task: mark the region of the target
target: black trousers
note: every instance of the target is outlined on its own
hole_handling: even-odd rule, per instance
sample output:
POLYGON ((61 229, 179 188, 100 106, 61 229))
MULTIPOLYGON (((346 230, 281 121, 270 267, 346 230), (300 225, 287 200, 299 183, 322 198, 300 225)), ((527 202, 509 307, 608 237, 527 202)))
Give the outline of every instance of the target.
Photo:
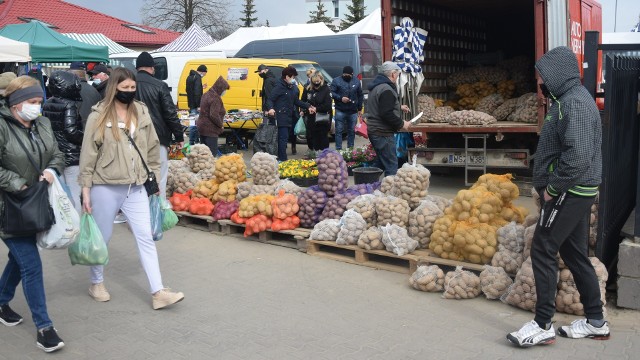
POLYGON ((315 122, 315 115, 305 115, 306 133, 306 138, 308 143, 308 147, 310 150, 321 151, 329 147, 329 134, 331 126, 331 123, 319 124, 315 122))
POLYGON ((559 251, 563 260, 573 275, 587 319, 603 319, 601 296, 598 280, 594 269, 588 257, 588 243, 590 212, 591 207, 594 202, 595 197, 580 197, 565 193, 544 203, 544 197, 541 193, 542 208, 540 218, 535 230, 531 251, 531 256, 537 296, 535 321, 546 325, 551 322, 556 310, 555 301, 558 279, 558 262, 556 257, 559 251))

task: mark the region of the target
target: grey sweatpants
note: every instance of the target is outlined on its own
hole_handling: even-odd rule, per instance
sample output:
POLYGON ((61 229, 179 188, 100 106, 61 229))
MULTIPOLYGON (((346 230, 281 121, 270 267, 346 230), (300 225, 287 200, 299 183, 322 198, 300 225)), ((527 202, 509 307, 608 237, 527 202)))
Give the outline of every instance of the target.
MULTIPOLYGON (((92 214, 100 230, 106 244, 108 245, 112 235, 115 217, 120 209, 127 218, 127 222, 136 240, 140 259, 150 285, 150 292, 154 293, 164 288, 162 282, 156 246, 152 238, 150 210, 148 197, 144 186, 116 185, 94 185, 91 189, 91 198, 92 214)), ((91 282, 95 284, 103 282, 104 266, 91 266, 91 282)))

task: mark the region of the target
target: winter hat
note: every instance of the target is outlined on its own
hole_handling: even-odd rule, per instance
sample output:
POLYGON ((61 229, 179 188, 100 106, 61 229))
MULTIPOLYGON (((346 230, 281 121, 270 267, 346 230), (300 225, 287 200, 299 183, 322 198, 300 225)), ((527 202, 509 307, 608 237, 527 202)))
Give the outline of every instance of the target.
POLYGON ((354 71, 352 67, 350 66, 345 66, 342 73, 345 74, 349 74, 353 75, 354 71))
POLYGON ((108 74, 108 70, 107 67, 103 64, 96 64, 93 68, 93 69, 87 72, 88 74, 92 75, 96 75, 102 73, 108 74))
POLYGON ((154 62, 153 58, 147 51, 140 53, 141 54, 137 57, 136 64, 136 68, 145 67, 154 67, 154 62))
POLYGON ((198 72, 205 72, 206 74, 207 70, 207 67, 204 65, 200 65, 197 69, 198 72))
POLYGON ((86 68, 85 64, 82 62, 71 62, 70 65, 69 69, 72 70, 85 70, 86 68))

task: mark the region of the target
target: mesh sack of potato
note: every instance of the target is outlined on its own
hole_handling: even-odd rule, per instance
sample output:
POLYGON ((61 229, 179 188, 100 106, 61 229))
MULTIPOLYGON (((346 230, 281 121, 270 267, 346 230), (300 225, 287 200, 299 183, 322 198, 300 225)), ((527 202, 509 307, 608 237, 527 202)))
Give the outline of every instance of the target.
POLYGON ((418 246, 418 242, 410 238, 407 232, 406 228, 395 225, 386 225, 381 227, 383 235, 382 241, 385 246, 386 250, 395 254, 398 256, 402 256, 413 252, 418 246))
POLYGON ((517 103, 516 108, 512 114, 508 117, 509 121, 519 122, 526 123, 538 123, 538 102, 536 93, 528 93, 519 97, 517 103))
POLYGON ((281 189, 286 191, 284 192, 291 194, 298 196, 300 196, 305 189, 305 188, 300 187, 294 183, 290 180, 286 179, 283 180, 280 180, 277 184, 276 182, 275 188, 274 195, 277 195, 281 189))
MULTIPOLYGON (((168 166, 167 183, 166 188, 167 196, 171 196, 176 190, 176 185, 178 176, 182 173, 191 173, 191 170, 187 161, 179 160, 168 160, 168 166)), ((183 159, 186 160, 186 158, 183 159)))
POLYGON ((215 165, 215 157, 213 156, 209 147, 203 144, 197 144, 190 147, 190 152, 186 155, 192 172, 197 173, 201 171, 209 169, 213 169, 215 165))
POLYGON ((472 263, 481 264, 486 264, 490 262, 496 251, 497 246, 496 233, 496 228, 486 223, 470 224, 467 222, 459 222, 455 228, 453 235, 453 242, 455 251, 463 255, 466 260, 472 263))
POLYGON ((340 232, 339 232, 336 240, 336 244, 341 245, 356 245, 360 236, 366 229, 366 223, 360 214, 352 210, 347 210, 343 215, 340 220, 340 232))
POLYGON ((454 89, 463 84, 476 82, 478 80, 473 69, 472 68, 468 69, 453 73, 447 77, 447 86, 454 89))
POLYGON ((498 247, 498 251, 496 252, 491 260, 491 265, 495 267, 499 267, 504 269, 507 273, 511 275, 515 275, 518 271, 522 265, 524 261, 524 256, 522 252, 515 252, 506 249, 500 245, 498 247))
POLYGON ((510 174, 504 174, 500 175, 494 174, 485 174, 480 176, 478 180, 470 189, 476 189, 483 186, 487 190, 498 195, 504 203, 508 203, 518 198, 519 196, 519 190, 516 184, 512 183, 513 176, 510 174))
POLYGON ((486 81, 479 81, 477 82, 472 84, 473 89, 476 97, 478 97, 478 99, 488 96, 497 92, 497 90, 495 86, 491 83, 486 81))
POLYGON ((219 183, 214 179, 212 180, 204 180, 199 182, 193 189, 192 198, 206 198, 212 200, 215 194, 219 188, 219 183))
POLYGON ((497 121, 503 121, 507 120, 510 115, 514 112, 517 106, 518 100, 517 98, 513 99, 509 99, 505 101, 493 111, 492 115, 496 118, 497 121))
POLYGON ((477 102, 475 109, 477 111, 483 112, 487 114, 492 115, 497 108, 504 103, 504 99, 502 95, 498 94, 492 94, 481 99, 477 102))
POLYGON ((516 90, 516 83, 512 80, 502 80, 504 81, 500 81, 497 85, 497 90, 498 94, 502 96, 505 100, 506 99, 512 98, 516 90))
POLYGON ((366 222, 368 227, 373 227, 377 225, 377 217, 375 203, 376 196, 372 194, 366 195, 361 195, 357 197, 347 204, 347 209, 353 209, 361 215, 366 222))
POLYGON ((358 239, 357 245, 361 248, 367 250, 384 250, 385 246, 382 241, 383 235, 382 230, 376 226, 372 226, 362 233, 358 239))
POLYGON ((290 217, 297 215, 299 211, 298 199, 296 195, 290 194, 286 194, 284 190, 280 190, 277 196, 272 200, 273 216, 276 219, 284 220, 290 217))
POLYGON ((373 194, 374 192, 380 188, 381 184, 381 182, 374 182, 376 183, 368 184, 360 184, 349 186, 346 191, 355 191, 359 193, 359 195, 373 194))
POLYGON ((509 73, 507 70, 497 67, 480 66, 473 68, 473 72, 477 79, 481 82, 485 82, 493 84, 497 84, 503 81, 506 81, 509 77, 509 73))
POLYGON ((234 153, 219 157, 215 162, 215 178, 222 182, 229 180, 233 180, 237 182, 242 182, 246 180, 246 166, 243 159, 241 155, 234 153))
POLYGON ((432 118, 426 119, 430 122, 435 123, 447 123, 449 115, 455 111, 454 107, 448 106, 444 106, 436 108, 434 114, 432 118))
POLYGON ((517 253, 521 253, 524 248, 524 237, 525 227, 522 225, 518 225, 514 220, 508 224, 498 229, 497 232, 498 244, 503 248, 517 253))
POLYGON ((423 116, 420 122, 426 122, 434 116, 436 107, 434 99, 427 95, 421 94, 423 95, 418 95, 418 112, 423 112, 423 116))
POLYGON ((237 188, 237 182, 234 180, 228 180, 223 182, 219 185, 218 190, 213 197, 215 202, 222 201, 230 202, 236 200, 237 188))
POLYGON ((525 228, 524 237, 523 255, 525 259, 529 258, 536 227, 536 224, 534 224, 530 226, 525 228))
MULTIPOLYGON (((560 312, 581 316, 585 315, 583 305, 580 301, 580 295, 577 289, 574 278, 570 270, 565 268, 560 271, 559 275, 558 290, 556 294, 556 309, 560 312)), ((606 314, 606 285, 608 278, 608 272, 605 265, 596 257, 591 257, 589 258, 597 276, 600 290, 600 299, 603 306, 603 310, 606 314)))
POLYGON ((451 206, 453 203, 452 199, 447 199, 441 196, 435 195, 427 195, 425 198, 426 201, 429 201, 435 203, 442 212, 444 212, 446 208, 451 206))
POLYGON ((353 190, 346 190, 345 192, 336 194, 334 198, 329 198, 325 207, 322 212, 320 217, 320 221, 327 219, 340 219, 346 210, 349 203, 360 195, 357 191, 353 190))
POLYGON ((268 217, 273 217, 273 212, 272 203, 274 199, 274 195, 253 195, 241 200, 239 204, 238 215, 243 218, 250 218, 256 215, 260 214, 264 215, 268 217))
POLYGON ((472 110, 462 110, 453 112, 447 118, 448 122, 452 125, 486 125, 491 124, 496 122, 496 120, 493 116, 483 112, 472 110))
POLYGON ((513 283, 513 281, 502 267, 486 266, 479 276, 481 289, 487 299, 500 299, 503 294, 505 294, 513 283))
POLYGON ((597 237, 598 223, 599 201, 599 195, 596 195, 595 201, 591 208, 590 219, 589 243, 589 245, 592 249, 596 247, 597 237))
POLYGON ((506 293, 501 298, 502 301, 510 305, 529 311, 534 311, 537 299, 534 275, 532 268, 531 258, 528 258, 523 264, 516 275, 515 280, 506 293))
POLYGON ((398 178, 394 175, 390 175, 392 176, 385 176, 381 182, 381 184, 379 190, 382 193, 387 195, 398 196, 399 194, 397 193, 398 189, 395 185, 396 179, 398 178))
POLYGON ((237 201, 227 202, 223 201, 217 202, 214 210, 212 214, 213 219, 217 221, 224 219, 230 219, 233 214, 238 211, 239 206, 239 202, 237 201))
POLYGON ((184 193, 195 188, 195 187, 201 180, 197 174, 189 172, 183 172, 178 174, 178 175, 174 177, 175 185, 175 192, 184 193))
POLYGON ((318 223, 323 210, 328 200, 328 195, 324 192, 317 185, 308 188, 298 197, 299 211, 298 215, 301 222, 301 227, 311 229, 318 223))
POLYGON ((263 152, 256 152, 250 160, 252 179, 253 177, 253 183, 257 185, 275 185, 279 180, 278 162, 276 156, 263 152))
POLYGON ((428 266, 424 265, 420 265, 412 275, 410 276, 409 281, 410 286, 415 289, 426 292, 442 292, 444 289, 445 273, 436 265, 432 265, 428 266))
POLYGON ((532 225, 536 224, 539 219, 539 213, 534 213, 527 216, 526 216, 524 221, 522 225, 526 228, 532 225))
POLYGON ((443 211, 434 203, 424 199, 416 209, 410 212, 409 217, 409 225, 408 232, 411 237, 419 243, 419 248, 427 249, 430 241, 433 229, 433 225, 437 219, 443 215, 443 211))
POLYGON ((343 192, 347 189, 349 180, 347 166, 345 161, 340 153, 334 150, 328 149, 324 149, 318 156, 316 161, 319 173, 318 180, 318 185, 329 197, 333 197, 338 193, 343 192))
POLYGON ((471 272, 463 270, 462 266, 457 266, 455 270, 446 273, 444 281, 444 291, 442 297, 446 299, 469 299, 477 297, 481 293, 480 280, 478 276, 471 272))
POLYGON ((377 215, 376 222, 378 226, 382 226, 390 224, 397 225, 405 229, 408 224, 410 209, 407 201, 397 197, 386 195, 376 196, 375 200, 376 214, 377 215))
POLYGON ((501 214, 503 204, 499 195, 495 194, 494 192, 488 191, 486 187, 473 187, 469 190, 460 190, 453 200, 453 205, 448 209, 457 221, 467 221, 473 224, 478 223, 490 223, 501 214))
POLYGON ((340 231, 340 220, 334 219, 328 219, 320 222, 316 224, 310 234, 309 238, 310 240, 329 241, 336 241, 338 234, 340 231))
POLYGON ((407 201, 411 209, 415 209, 427 195, 430 181, 430 171, 422 165, 417 163, 417 155, 413 155, 413 163, 405 163, 396 173, 394 185, 396 189, 395 192, 397 196, 407 201))
POLYGON ((254 186, 252 182, 248 181, 244 181, 237 184, 237 189, 236 200, 240 201, 251 195, 253 186, 254 186))
POLYGON ((455 228, 458 223, 452 215, 447 214, 434 221, 433 230, 429 244, 429 248, 438 256, 444 259, 450 259, 460 261, 464 260, 462 253, 459 249, 454 248, 453 237, 455 228))

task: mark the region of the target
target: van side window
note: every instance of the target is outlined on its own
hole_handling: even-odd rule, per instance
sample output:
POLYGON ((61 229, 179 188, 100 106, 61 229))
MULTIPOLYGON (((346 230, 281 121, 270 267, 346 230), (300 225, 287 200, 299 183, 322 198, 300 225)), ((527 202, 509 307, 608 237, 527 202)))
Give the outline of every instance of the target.
POLYGON ((276 79, 280 79, 282 74, 284 67, 274 66, 268 66, 269 70, 273 73, 276 78, 276 79))
POLYGON ((154 77, 160 80, 167 80, 168 76, 168 69, 167 62, 166 58, 162 57, 156 57, 158 58, 154 58, 154 64, 155 72, 154 77))

